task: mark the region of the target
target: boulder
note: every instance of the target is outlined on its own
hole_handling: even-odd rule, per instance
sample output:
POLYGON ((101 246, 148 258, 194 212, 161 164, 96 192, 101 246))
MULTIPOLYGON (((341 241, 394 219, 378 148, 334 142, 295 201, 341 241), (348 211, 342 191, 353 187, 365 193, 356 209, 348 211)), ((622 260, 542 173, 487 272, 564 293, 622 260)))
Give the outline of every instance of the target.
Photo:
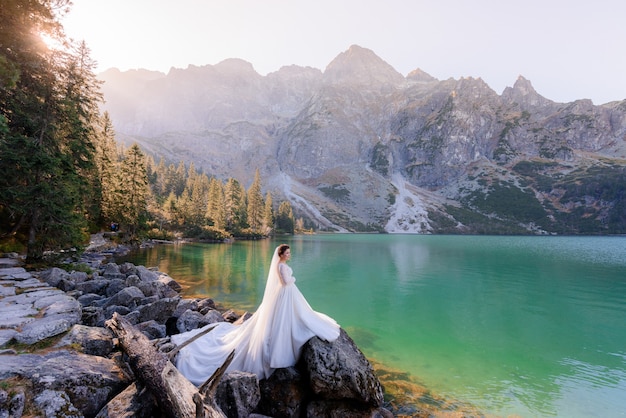
POLYGON ((259 384, 261 399, 256 410, 263 414, 274 417, 298 417, 303 416, 304 409, 306 408, 306 400, 309 396, 306 387, 306 381, 298 370, 294 367, 276 369, 269 378, 261 380, 259 384))
POLYGON ((43 271, 39 276, 41 279, 51 286, 57 287, 62 280, 70 280, 70 274, 66 271, 57 267, 53 267, 53 268, 43 271))
POLYGON ((166 337, 166 328, 164 324, 160 324, 153 320, 149 321, 143 322, 136 324, 137 329, 145 335, 148 339, 152 340, 166 337))
POLYGON ((254 374, 235 371, 225 374, 222 378, 217 388, 215 395, 215 401, 226 416, 230 418, 247 417, 256 408, 261 396, 260 395, 258 377, 254 374))
POLYGON ((84 282, 75 284, 75 289, 80 291, 84 294, 89 293, 104 294, 105 290, 108 285, 109 281, 104 279, 92 278, 93 279, 84 282))
POLYGON ((45 418, 83 418, 83 414, 73 405, 69 397, 65 392, 52 390, 45 390, 35 397, 34 402, 35 406, 42 412, 45 418))
POLYGON ((114 360, 63 350, 59 350, 41 355, 37 354, 3 355, 0 364, 0 379, 8 379, 14 377, 25 379, 31 382, 34 397, 47 390, 62 392, 68 396, 71 403, 83 416, 94 416, 114 394, 119 392, 130 383, 130 378, 119 368, 114 360))
POLYGON ((179 297, 174 298, 167 298, 159 299, 151 303, 137 307, 139 314, 139 322, 143 322, 153 320, 163 325, 173 314, 179 302, 179 297))
POLYGON ((106 328, 86 326, 77 324, 73 326, 69 333, 54 346, 58 348, 76 345, 80 346, 82 353, 102 357, 107 357, 113 352, 114 348, 113 336, 111 332, 106 328))
POLYGON ((132 286, 121 290, 110 298, 105 305, 106 306, 118 305, 128 307, 132 309, 136 308, 136 303, 145 297, 143 293, 139 288, 132 286))
POLYGON ((176 322, 176 326, 179 332, 186 332, 200 327, 207 324, 204 324, 204 316, 197 311, 187 310, 178 318, 176 322))
POLYGON ((150 270, 144 266, 136 266, 137 273, 136 273, 140 278, 142 281, 147 282, 154 281, 158 280, 159 276, 160 275, 155 272, 151 270, 150 270))
POLYGON ((303 348, 302 359, 309 377, 309 385, 316 396, 331 400, 351 400, 376 407, 380 407, 383 403, 383 389, 370 363, 345 331, 341 329, 340 335, 337 340, 331 343, 315 337, 309 340, 303 348))

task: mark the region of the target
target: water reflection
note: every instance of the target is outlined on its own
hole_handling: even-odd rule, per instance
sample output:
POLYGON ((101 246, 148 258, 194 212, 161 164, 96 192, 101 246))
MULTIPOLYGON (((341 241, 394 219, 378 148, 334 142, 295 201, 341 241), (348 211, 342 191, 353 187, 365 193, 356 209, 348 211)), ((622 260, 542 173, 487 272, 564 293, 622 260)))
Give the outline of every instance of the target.
POLYGON ((579 417, 617 416, 626 409, 623 398, 626 391, 626 325, 623 320, 626 313, 626 239, 594 237, 501 237, 330 235, 216 245, 161 246, 134 256, 133 263, 159 267, 183 284, 187 296, 210 296, 225 305, 253 311, 262 297, 268 267, 274 246, 285 240, 292 248, 292 266, 298 285, 313 307, 334 317, 349 333, 368 356, 416 377, 435 392, 473 403, 488 413, 500 415, 579 417))

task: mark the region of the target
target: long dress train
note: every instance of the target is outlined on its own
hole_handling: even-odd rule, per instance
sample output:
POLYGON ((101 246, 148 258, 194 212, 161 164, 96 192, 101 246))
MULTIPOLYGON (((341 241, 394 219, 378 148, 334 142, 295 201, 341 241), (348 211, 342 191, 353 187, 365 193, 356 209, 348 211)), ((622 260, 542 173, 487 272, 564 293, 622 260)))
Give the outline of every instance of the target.
POLYGON ((327 315, 314 311, 297 287, 290 267, 280 261, 276 248, 270 266, 263 299, 256 312, 246 321, 240 325, 223 322, 208 325, 199 329, 172 336, 172 341, 178 345, 209 327, 214 329, 182 349, 176 358, 176 366, 185 377, 197 386, 205 382, 223 362, 231 351, 235 350, 234 358, 227 370, 232 371, 238 370, 256 374, 259 379, 268 378, 276 368, 293 366, 297 362, 304 344, 314 336, 332 342, 339 337, 339 325, 327 315), (284 283, 279 278, 279 267, 284 283))

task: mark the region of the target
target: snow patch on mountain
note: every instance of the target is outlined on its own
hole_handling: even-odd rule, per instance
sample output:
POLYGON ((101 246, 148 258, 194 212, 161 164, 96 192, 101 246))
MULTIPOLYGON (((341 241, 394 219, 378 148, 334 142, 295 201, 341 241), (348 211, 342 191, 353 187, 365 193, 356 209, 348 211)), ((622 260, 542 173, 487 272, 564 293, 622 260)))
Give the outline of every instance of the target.
POLYGON ((304 198, 295 192, 292 187, 292 179, 288 174, 281 172, 279 176, 280 180, 279 182, 282 188, 284 195, 291 204, 303 212, 312 220, 318 224, 318 227, 329 229, 333 229, 339 232, 345 233, 349 232, 347 229, 335 224, 321 214, 318 209, 304 198))
POLYGON ((392 184, 397 188, 398 192, 395 202, 391 209, 391 216, 384 229, 390 233, 410 233, 423 234, 432 233, 432 228, 428 217, 428 213, 421 198, 417 193, 414 186, 408 183, 407 180, 397 173, 392 176, 392 184))

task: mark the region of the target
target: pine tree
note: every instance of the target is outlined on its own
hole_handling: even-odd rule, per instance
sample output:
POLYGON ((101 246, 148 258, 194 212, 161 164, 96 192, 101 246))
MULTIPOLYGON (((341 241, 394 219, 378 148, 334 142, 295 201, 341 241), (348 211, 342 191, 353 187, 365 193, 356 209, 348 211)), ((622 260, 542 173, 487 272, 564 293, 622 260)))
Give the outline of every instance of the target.
POLYGON ((291 205, 289 201, 283 201, 279 206, 278 213, 276 219, 276 228, 281 231, 287 233, 294 233, 294 217, 291 205))
POLYGON ((265 204, 263 222, 263 228, 266 234, 270 233, 274 227, 274 218, 273 203, 272 198, 270 192, 266 192, 265 204))
POLYGON ((123 203, 122 222, 126 225, 131 236, 135 236, 145 214, 149 190, 147 186, 147 177, 145 156, 137 144, 133 144, 127 151, 121 165, 122 182, 120 184, 120 191, 124 201, 123 203))
POLYGON ((67 44, 52 7, 69 6, 69 1, 57 0, 53 1, 5 0, 0 8, 0 114, 2 119, 0 137, 0 216, 4 220, 0 225, 2 234, 25 237, 29 262, 42 258, 44 251, 80 245, 86 234, 86 219, 92 219, 98 214, 92 203, 97 185, 93 164, 93 131, 99 98, 88 50, 84 44, 68 52, 51 50, 41 41, 40 33, 44 32, 67 44))
POLYGON ((96 144, 96 164, 100 179, 101 190, 100 197, 102 221, 105 223, 110 223, 118 220, 122 210, 121 203, 122 197, 119 193, 119 159, 115 139, 115 133, 108 112, 105 112, 101 120, 101 127, 96 144))
POLYGON ((220 229, 224 229, 226 225, 225 206, 224 192, 222 182, 212 177, 210 183, 207 202, 206 216, 215 228, 220 229))
POLYGON ((256 169, 254 180, 247 193, 248 202, 247 207, 247 217, 250 228, 255 232, 260 232, 263 225, 264 203, 261 188, 261 183, 259 170, 256 169))
POLYGON ((235 178, 229 178, 224 187, 224 205, 225 229, 229 231, 238 231, 246 227, 247 221, 246 213, 247 209, 246 197, 246 193, 243 187, 235 178))

